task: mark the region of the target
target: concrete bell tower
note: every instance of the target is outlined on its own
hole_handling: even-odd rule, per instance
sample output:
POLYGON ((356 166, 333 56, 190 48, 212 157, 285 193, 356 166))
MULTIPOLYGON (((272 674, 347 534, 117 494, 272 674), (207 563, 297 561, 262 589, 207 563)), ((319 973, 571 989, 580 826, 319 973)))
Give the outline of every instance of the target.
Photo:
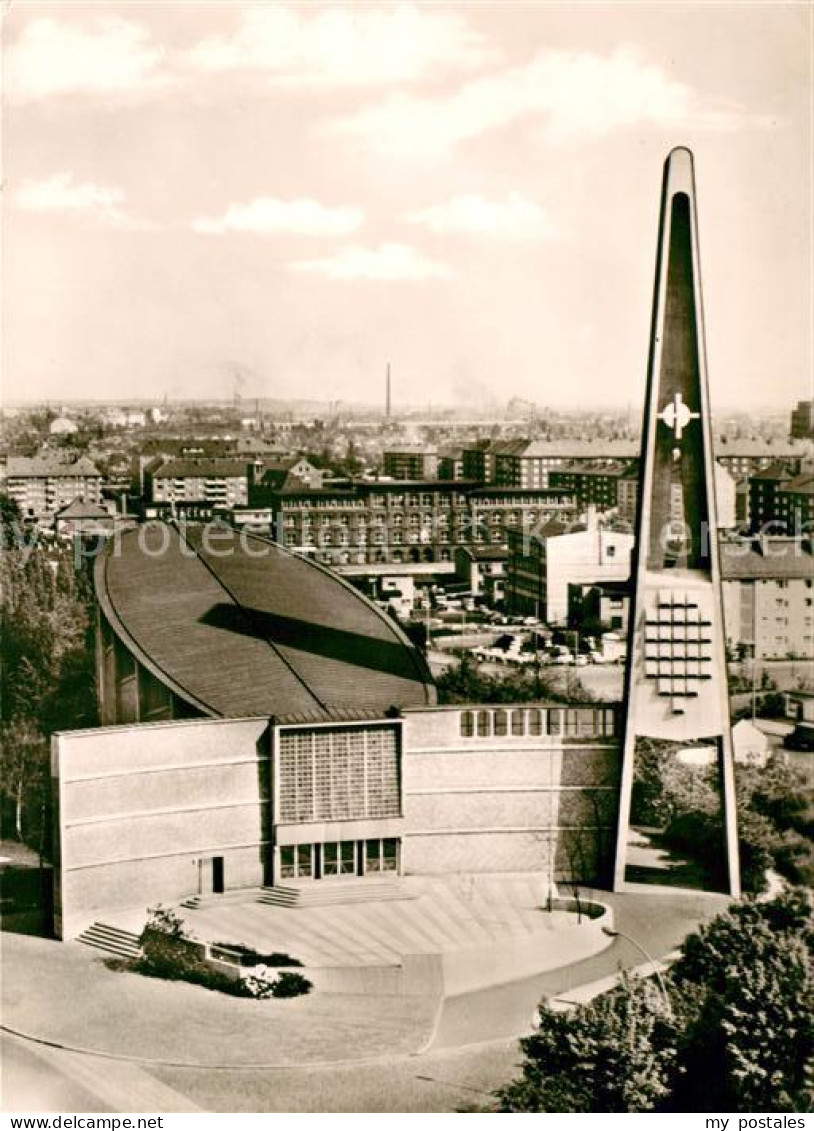
POLYGON ((614 890, 624 887, 637 738, 649 738, 684 743, 702 739, 717 750, 723 831, 722 849, 726 891, 738 897, 740 888, 733 765, 714 482, 714 465, 706 364, 693 157, 688 149, 678 148, 669 153, 664 170, 640 469, 639 497, 625 694, 622 773, 614 890))

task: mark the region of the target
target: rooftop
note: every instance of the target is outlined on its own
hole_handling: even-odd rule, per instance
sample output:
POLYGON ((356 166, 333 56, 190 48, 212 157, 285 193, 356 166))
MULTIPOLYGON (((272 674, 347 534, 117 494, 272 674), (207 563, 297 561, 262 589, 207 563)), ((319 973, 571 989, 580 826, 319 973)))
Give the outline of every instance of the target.
POLYGON ((100 605, 114 632, 142 664, 175 693, 209 715, 227 717, 263 715, 310 720, 335 719, 356 711, 386 712, 390 707, 425 706, 435 703, 435 689, 423 658, 393 621, 340 577, 268 540, 222 528, 190 526, 182 532, 170 525, 148 524, 121 536, 115 554, 112 545, 96 561, 95 586, 100 605))
POLYGON ((814 474, 809 472, 798 476, 785 483, 782 488, 783 493, 802 494, 807 494, 809 495, 814 493, 814 474))
POLYGON ((169 457, 153 470, 153 477, 158 478, 177 478, 244 477, 248 475, 248 463, 246 458, 236 457, 204 457, 200 458, 182 457, 169 457))
POLYGON ((814 558, 808 545, 800 539, 763 537, 751 540, 729 541, 720 541, 721 576, 723 580, 797 579, 814 579, 814 558))
POLYGON ((13 456, 8 459, 6 469, 7 478, 35 478, 65 476, 101 477, 101 474, 91 460, 84 455, 74 460, 63 453, 47 452, 31 457, 13 456))

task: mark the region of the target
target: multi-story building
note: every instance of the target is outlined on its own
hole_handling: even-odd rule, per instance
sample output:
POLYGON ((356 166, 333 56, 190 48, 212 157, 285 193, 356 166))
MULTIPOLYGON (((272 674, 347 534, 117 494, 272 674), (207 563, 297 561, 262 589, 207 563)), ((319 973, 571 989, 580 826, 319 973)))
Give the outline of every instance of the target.
POLYGON ((146 506, 160 510, 171 510, 196 518, 206 518, 216 511, 248 504, 249 466, 244 458, 215 457, 211 458, 169 458, 144 470, 146 506))
POLYGON ((814 400, 800 400, 791 414, 790 429, 790 436, 794 439, 814 439, 814 400))
POLYGON ((775 461, 755 473, 748 478, 750 530, 758 532, 770 523, 776 523, 779 518, 777 502, 777 492, 787 482, 794 478, 794 470, 783 461, 775 461))
POLYGON ((474 597, 483 597, 489 605, 493 606, 503 601, 505 593, 505 578, 508 550, 501 547, 485 546, 459 546, 455 553, 456 578, 465 586, 467 591, 474 597))
POLYGON ((437 477, 439 460, 437 451, 419 446, 403 446, 398 448, 388 450, 383 453, 383 470, 385 475, 395 479, 408 480, 422 480, 433 479, 437 477))
POLYGON ((638 453, 635 442, 626 440, 562 441, 538 441, 516 440, 493 443, 493 480, 500 484, 528 487, 544 487, 556 485, 549 479, 552 472, 567 468, 584 469, 590 467, 618 467, 620 462, 635 458, 638 453))
POLYGON ((593 505, 600 511, 615 509, 619 506, 619 483, 628 470, 628 465, 618 463, 594 464, 576 464, 551 470, 548 474, 549 487, 562 489, 573 493, 580 509, 593 505))
POLYGON ((24 518, 45 519, 77 499, 96 504, 101 503, 102 475, 90 459, 85 456, 72 459, 63 453, 47 452, 34 457, 8 457, 5 469, 4 491, 16 501, 24 518))
POLYGON ((814 529, 814 473, 808 472, 799 475, 783 483, 778 489, 776 498, 778 517, 788 534, 811 534, 814 529))
POLYGON ((466 481, 481 483, 492 482, 494 473, 494 459, 492 449, 492 441, 484 438, 462 448, 461 478, 466 481))
POLYGON ((444 480, 459 480, 465 478, 464 469, 463 449, 459 447, 438 449, 438 478, 444 480))
POLYGON ((531 536, 526 532, 510 533, 506 580, 506 600, 509 608, 518 613, 538 616, 551 624, 566 624, 568 616, 568 584, 596 584, 613 581, 626 581, 630 575, 630 557, 634 540, 631 533, 605 529, 597 519, 595 513, 590 513, 587 523, 567 524, 557 519, 548 523, 531 536))
POLYGON ((250 491, 251 495, 256 484, 260 484, 261 488, 272 489, 281 487, 286 483, 317 489, 322 488, 329 477, 329 472, 315 466, 304 456, 272 460, 256 457, 252 465, 250 491))
POLYGON ((274 536, 284 545, 331 565, 453 562, 457 545, 507 547, 509 530, 534 529, 556 515, 571 517, 575 511, 572 497, 564 492, 486 488, 461 482, 360 480, 342 486, 333 485, 320 489, 308 489, 289 481, 272 490, 262 484, 252 487, 251 506, 270 508, 274 536))
POLYGON ((631 587, 630 581, 607 581, 599 584, 583 583, 568 583, 568 627, 580 631, 595 633, 599 628, 623 634, 627 632, 628 627, 631 587))
POLYGON ((726 541, 721 542, 721 566, 726 637, 731 649, 743 645, 758 658, 776 658, 797 657, 814 659, 814 562, 810 538, 760 537, 752 540, 726 541))
POLYGON ((618 518, 632 529, 635 525, 637 516, 639 485, 638 461, 631 461, 617 480, 617 502, 618 518))
POLYGON ((806 460, 811 459, 814 449, 810 441, 795 440, 789 441, 774 441, 758 439, 730 439, 726 437, 717 437, 713 444, 716 461, 727 469, 736 481, 752 476, 776 461, 782 461, 792 467, 794 471, 799 471, 806 460))

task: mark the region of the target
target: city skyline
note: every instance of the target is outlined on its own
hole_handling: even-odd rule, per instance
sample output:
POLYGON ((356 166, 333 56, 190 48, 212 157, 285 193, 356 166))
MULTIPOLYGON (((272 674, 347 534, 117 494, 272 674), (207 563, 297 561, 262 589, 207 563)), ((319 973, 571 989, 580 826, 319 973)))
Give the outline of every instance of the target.
POLYGON ((644 383, 657 216, 652 206, 664 153, 675 144, 689 144, 696 154, 713 409, 792 404, 810 393, 809 69, 806 6, 559 5, 417 7, 409 5, 30 5, 6 16, 5 397, 9 400, 115 399, 256 397, 377 403, 383 400, 385 365, 393 363, 395 403, 489 406, 518 397, 557 407, 586 402, 603 409, 638 403, 644 383))

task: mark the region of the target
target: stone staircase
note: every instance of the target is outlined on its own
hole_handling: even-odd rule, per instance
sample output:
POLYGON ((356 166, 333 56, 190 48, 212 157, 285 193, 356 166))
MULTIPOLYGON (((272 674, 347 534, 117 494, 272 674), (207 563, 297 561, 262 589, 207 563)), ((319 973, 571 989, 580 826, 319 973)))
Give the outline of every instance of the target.
POLYGON ((98 922, 94 922, 77 936, 76 941, 104 952, 112 956, 130 959, 138 958, 141 954, 141 948, 139 942, 139 935, 121 928, 98 922))
POLYGON ((415 899, 416 895, 397 877, 377 879, 345 879, 276 885, 262 888, 256 902, 272 906, 290 908, 319 907, 357 903, 415 899))
POLYGON ((244 903, 256 898, 256 893, 263 889, 249 888, 247 889, 232 889, 226 892, 217 894, 209 893, 202 895, 191 896, 181 902, 180 906, 189 910, 194 910, 210 906, 220 906, 232 903, 237 904, 244 903))

